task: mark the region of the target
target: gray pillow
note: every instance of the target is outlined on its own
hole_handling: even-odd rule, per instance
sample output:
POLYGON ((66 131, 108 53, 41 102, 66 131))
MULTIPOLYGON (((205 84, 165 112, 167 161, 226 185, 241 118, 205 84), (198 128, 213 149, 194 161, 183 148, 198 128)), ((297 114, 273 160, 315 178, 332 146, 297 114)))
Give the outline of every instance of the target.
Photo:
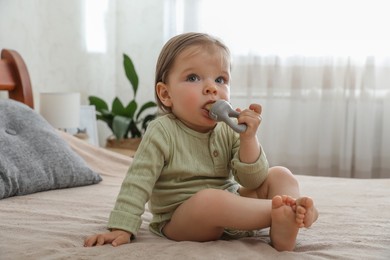
POLYGON ((100 176, 89 168, 85 163, 56 132, 56 130, 41 116, 36 112, 27 106, 19 102, 7 99, 0 99, 0 199, 18 195, 24 195, 42 191, 94 184, 102 180, 100 176))

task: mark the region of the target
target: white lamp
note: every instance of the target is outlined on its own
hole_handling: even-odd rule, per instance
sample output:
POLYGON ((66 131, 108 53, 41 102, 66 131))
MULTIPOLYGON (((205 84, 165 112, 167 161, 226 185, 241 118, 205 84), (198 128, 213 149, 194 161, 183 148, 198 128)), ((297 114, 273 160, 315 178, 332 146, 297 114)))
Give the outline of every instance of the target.
POLYGON ((43 117, 54 127, 58 129, 75 128, 79 127, 80 117, 80 93, 50 92, 52 93, 40 93, 40 112, 43 117))

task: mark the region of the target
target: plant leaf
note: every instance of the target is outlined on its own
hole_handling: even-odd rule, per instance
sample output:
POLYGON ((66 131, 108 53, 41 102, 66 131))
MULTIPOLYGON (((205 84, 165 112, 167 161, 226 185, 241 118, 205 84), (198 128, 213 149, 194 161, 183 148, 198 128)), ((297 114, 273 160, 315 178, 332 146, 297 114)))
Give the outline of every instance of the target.
POLYGON ((130 133, 132 138, 134 138, 141 137, 142 135, 141 131, 139 130, 137 125, 135 121, 133 119, 130 123, 129 130, 130 133))
POLYGON ((108 106, 106 102, 102 99, 98 97, 94 96, 89 96, 88 99, 89 99, 89 103, 90 105, 94 105, 96 110, 102 113, 102 110, 108 110, 108 106))
POLYGON ((109 115, 98 115, 96 116, 97 120, 101 120, 105 122, 111 130, 112 131, 113 131, 113 127, 112 126, 113 122, 113 118, 111 114, 109 115))
POLYGON ((99 112, 104 116, 111 117, 113 117, 111 112, 107 109, 103 109, 99 112))
POLYGON ((129 56, 125 54, 123 54, 123 62, 125 73, 132 86, 134 94, 134 98, 135 98, 138 88, 139 80, 133 63, 129 56))
POLYGON ((125 109, 125 116, 126 116, 132 119, 134 118, 134 115, 138 107, 138 106, 137 102, 133 99, 127 106, 125 109))
POLYGON ((116 136, 117 140, 119 140, 127 137, 128 129, 131 122, 131 119, 128 118, 123 116, 118 115, 114 117, 113 121, 113 125, 112 130, 114 135, 116 136))
POLYGON ((145 110, 149 108, 155 107, 158 105, 155 102, 151 101, 150 101, 146 103, 142 106, 137 114, 136 119, 138 120, 140 116, 141 113, 145 110))
POLYGON ((118 115, 125 116, 125 109, 122 103, 119 99, 120 98, 116 97, 113 102, 112 105, 112 112, 114 115, 114 116, 118 115))

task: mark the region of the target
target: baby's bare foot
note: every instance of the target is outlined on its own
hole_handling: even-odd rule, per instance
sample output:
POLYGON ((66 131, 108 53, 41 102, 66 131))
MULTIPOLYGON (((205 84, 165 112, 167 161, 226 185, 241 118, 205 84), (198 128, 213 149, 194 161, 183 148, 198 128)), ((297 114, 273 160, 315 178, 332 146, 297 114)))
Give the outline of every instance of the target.
POLYGON ((308 228, 309 227, 317 220, 318 216, 318 212, 316 208, 314 207, 314 203, 312 199, 309 197, 301 197, 296 200, 296 221, 299 226, 308 228))
POLYGON ((296 214, 291 206, 295 204, 295 200, 293 198, 286 196, 275 196, 272 200, 271 222, 270 235, 271 240, 273 245, 276 250, 281 251, 291 251, 294 249, 299 228, 295 220, 296 214))

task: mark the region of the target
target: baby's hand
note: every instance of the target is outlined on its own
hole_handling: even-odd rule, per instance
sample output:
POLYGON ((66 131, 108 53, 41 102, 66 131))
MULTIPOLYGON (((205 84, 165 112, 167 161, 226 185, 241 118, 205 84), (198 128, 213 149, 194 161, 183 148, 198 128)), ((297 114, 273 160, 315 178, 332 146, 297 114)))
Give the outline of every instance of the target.
POLYGON ((238 109, 237 111, 241 112, 238 118, 238 123, 246 123, 247 127, 246 131, 240 133, 240 142, 239 157, 241 162, 248 163, 253 163, 257 160, 261 153, 260 145, 259 144, 256 133, 259 126, 261 122, 261 115, 262 109, 261 105, 257 104, 251 104, 248 109, 243 110, 242 112, 238 109))
POLYGON ((242 111, 239 109, 236 110, 241 113, 240 114, 238 118, 238 122, 239 124, 243 123, 247 125, 247 128, 245 132, 241 133, 241 138, 244 137, 251 137, 255 136, 262 119, 261 116, 262 109, 261 105, 257 104, 251 104, 248 109, 246 109, 242 111))
POLYGON ((105 233, 93 235, 85 239, 84 244, 85 247, 100 246, 105 244, 110 243, 115 247, 120 245, 125 244, 130 242, 131 233, 121 230, 113 230, 113 231, 105 233))

